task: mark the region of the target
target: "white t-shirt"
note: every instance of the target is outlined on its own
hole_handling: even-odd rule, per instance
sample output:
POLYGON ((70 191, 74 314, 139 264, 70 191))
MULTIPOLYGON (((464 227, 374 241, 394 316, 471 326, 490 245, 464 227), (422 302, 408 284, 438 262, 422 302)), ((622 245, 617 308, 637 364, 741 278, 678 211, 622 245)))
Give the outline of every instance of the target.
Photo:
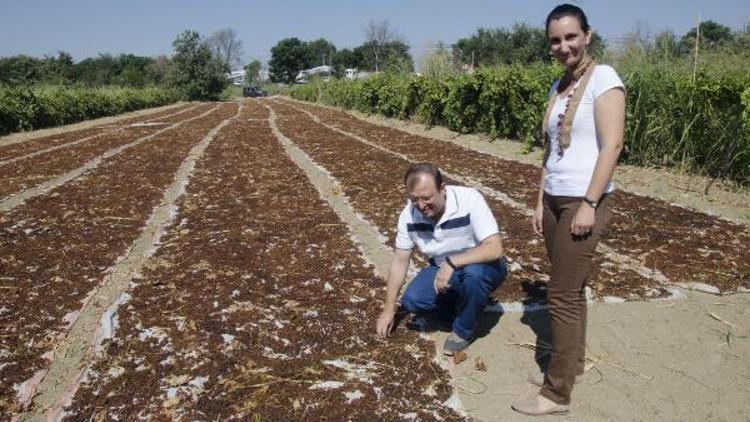
MULTIPOLYGON (((558 156, 559 146, 557 142, 559 115, 563 113, 567 99, 558 96, 551 112, 547 129, 551 145, 551 152, 546 164, 544 187, 545 192, 554 196, 568 196, 581 197, 585 195, 590 183, 601 146, 596 133, 594 114, 594 100, 608 90, 619 87, 624 89, 624 85, 614 69, 607 65, 596 65, 587 85, 572 124, 570 145, 564 152, 563 157, 558 156)), ((608 193, 614 190, 614 185, 610 180, 604 192, 608 193)), ((556 90, 552 89, 552 95, 557 95, 556 90)))
POLYGON ((491 235, 499 233, 498 225, 483 196, 477 190, 472 188, 448 185, 446 189, 446 200, 445 211, 438 222, 426 217, 409 200, 401 213, 399 218, 397 235, 395 244, 396 248, 410 250, 416 245, 422 252, 432 258, 436 265, 441 265, 446 257, 477 246, 482 241, 491 235))

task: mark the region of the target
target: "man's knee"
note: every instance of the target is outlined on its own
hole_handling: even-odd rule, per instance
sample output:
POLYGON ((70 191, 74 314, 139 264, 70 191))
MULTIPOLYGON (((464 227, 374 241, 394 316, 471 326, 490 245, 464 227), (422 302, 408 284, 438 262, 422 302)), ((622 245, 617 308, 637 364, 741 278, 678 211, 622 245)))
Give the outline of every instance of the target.
POLYGON ((411 288, 405 291, 401 299, 401 304, 404 309, 408 312, 413 313, 417 313, 432 310, 433 307, 431 303, 428 298, 423 297, 420 293, 418 289, 411 288))
POLYGON ((498 262, 500 263, 494 262, 490 263, 470 264, 463 268, 464 276, 465 279, 473 279, 485 281, 500 281, 504 279, 507 271, 506 265, 504 261, 498 262))
POLYGON ((471 264, 462 268, 463 274, 463 282, 466 288, 472 290, 479 289, 484 290, 493 289, 502 283, 506 276, 507 272, 506 262, 502 261, 500 263, 476 264, 471 264))
POLYGON ((416 294, 413 290, 407 289, 404 293, 401 299, 401 306, 408 312, 413 313, 418 311, 417 300, 416 294))

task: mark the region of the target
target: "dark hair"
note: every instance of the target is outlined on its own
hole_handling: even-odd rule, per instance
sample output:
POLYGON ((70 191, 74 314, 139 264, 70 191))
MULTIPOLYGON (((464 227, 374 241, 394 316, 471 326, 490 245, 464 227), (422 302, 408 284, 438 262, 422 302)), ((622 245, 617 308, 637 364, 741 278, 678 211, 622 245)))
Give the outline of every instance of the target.
POLYGON ((545 27, 545 30, 548 34, 549 26, 551 21, 560 19, 564 17, 571 16, 575 17, 580 21, 581 29, 585 32, 589 32, 590 28, 587 18, 582 9, 574 5, 568 4, 567 3, 556 6, 547 16, 545 27))
POLYGON ((413 176, 420 174, 428 174, 432 176, 434 180, 437 190, 442 186, 443 182, 442 176, 440 170, 434 165, 430 163, 416 163, 409 166, 404 177, 404 182, 408 189, 412 189, 413 185, 413 176))

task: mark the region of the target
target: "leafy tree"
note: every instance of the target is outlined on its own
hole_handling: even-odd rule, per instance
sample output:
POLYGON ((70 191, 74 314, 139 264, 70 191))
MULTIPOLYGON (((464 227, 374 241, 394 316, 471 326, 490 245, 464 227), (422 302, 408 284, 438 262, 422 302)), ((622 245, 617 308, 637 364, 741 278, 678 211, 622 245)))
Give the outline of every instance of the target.
POLYGON ((588 51, 595 57, 599 58, 603 57, 607 47, 605 40, 596 32, 593 32, 589 46, 588 51))
POLYGON ((259 73, 261 69, 262 64, 259 60, 255 60, 249 63, 244 67, 245 73, 245 83, 254 82, 258 79, 259 73))
POLYGON ((46 56, 42 62, 42 78, 44 82, 55 84, 67 84, 71 82, 73 75, 74 62, 72 57, 69 53, 59 50, 57 56, 46 56))
POLYGON ((680 46, 676 36, 672 30, 666 30, 659 33, 654 40, 654 55, 656 57, 668 60, 678 57, 680 54, 680 46))
POLYGON ((307 50, 305 44, 297 38, 287 38, 278 42, 271 50, 272 59, 268 62, 273 81, 278 82, 293 83, 298 72, 303 69, 309 68, 310 62, 310 55, 307 50))
POLYGON ((446 47, 444 43, 438 42, 434 47, 431 52, 424 57, 421 64, 421 73, 425 76, 435 78, 443 78, 455 73, 452 54, 446 47))
POLYGON ((224 72, 225 62, 221 59, 214 56, 206 43, 202 42, 199 35, 196 31, 188 30, 179 35, 173 43, 175 54, 173 58, 173 66, 169 76, 170 84, 183 92, 189 100, 206 100, 217 99, 227 84, 227 80, 224 72))
MULTIPOLYGON (((454 46, 454 54, 460 62, 470 64, 473 57, 473 65, 492 66, 519 62, 525 64, 549 61, 549 48, 544 28, 538 28, 521 23, 513 26, 510 30, 503 28, 478 28, 475 34, 467 38, 459 39, 454 46)), ((594 32, 588 49, 595 57, 601 57, 606 47, 605 42, 598 33, 594 32)))
POLYGON ((376 72, 382 70, 394 73, 401 73, 413 71, 413 60, 411 56, 408 52, 409 46, 401 40, 395 40, 376 48, 381 52, 376 57, 372 52, 376 49, 371 42, 366 42, 353 51, 355 57, 359 58, 357 68, 376 72))
POLYGON ((24 55, 19 55, 10 57, 0 58, 0 83, 9 85, 30 84, 38 82, 41 77, 41 61, 40 59, 24 55))
POLYGON ((348 68, 363 68, 362 65, 363 59, 360 52, 346 48, 334 52, 332 61, 333 65, 333 72, 335 76, 340 77, 344 76, 344 70, 348 68))
POLYGON ((166 78, 169 72, 171 64, 171 59, 164 55, 159 55, 152 59, 152 60, 148 67, 148 71, 153 77, 155 83, 158 84, 162 83, 166 78))
POLYGON ((310 68, 322 64, 330 64, 332 60, 332 56, 335 56, 336 48, 332 43, 325 39, 321 38, 316 40, 303 43, 307 56, 307 62, 310 68), (324 58, 325 62, 322 62, 324 58))
POLYGON ((381 71, 380 67, 381 63, 385 62, 389 47, 394 42, 401 42, 396 34, 390 27, 388 20, 377 22, 370 20, 367 25, 363 27, 366 42, 362 45, 368 47, 363 51, 363 55, 372 64, 371 68, 376 72, 381 71))
POLYGON ((242 42, 235 31, 229 27, 215 32, 208 37, 205 41, 208 46, 211 50, 215 58, 221 61, 225 64, 225 72, 231 71, 232 67, 240 65, 242 54, 242 42))
MULTIPOLYGON (((730 28, 710 20, 707 20, 700 23, 700 48, 715 48, 732 41, 734 37, 730 28)), ((698 34, 698 27, 693 27, 680 39, 680 48, 683 53, 690 53, 695 47, 695 41, 698 34)))

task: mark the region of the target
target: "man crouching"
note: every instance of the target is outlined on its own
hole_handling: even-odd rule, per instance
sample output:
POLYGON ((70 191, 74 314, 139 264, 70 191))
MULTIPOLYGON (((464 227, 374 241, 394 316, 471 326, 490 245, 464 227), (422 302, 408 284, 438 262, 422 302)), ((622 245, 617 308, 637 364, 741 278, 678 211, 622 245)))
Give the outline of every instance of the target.
POLYGON ((465 349, 474 339, 479 316, 489 302, 489 296, 505 279, 507 268, 497 223, 482 195, 475 189, 456 186, 446 186, 437 167, 427 162, 409 166, 404 179, 408 196, 407 204, 399 218, 394 257, 389 270, 385 305, 376 327, 378 336, 385 338, 391 333, 397 308, 397 299, 408 270, 412 250, 415 245, 430 258, 430 265, 422 269, 408 286, 401 300, 401 309, 416 314, 414 321, 421 326, 431 319, 452 325, 452 332, 445 341, 444 350, 447 355, 465 349))

